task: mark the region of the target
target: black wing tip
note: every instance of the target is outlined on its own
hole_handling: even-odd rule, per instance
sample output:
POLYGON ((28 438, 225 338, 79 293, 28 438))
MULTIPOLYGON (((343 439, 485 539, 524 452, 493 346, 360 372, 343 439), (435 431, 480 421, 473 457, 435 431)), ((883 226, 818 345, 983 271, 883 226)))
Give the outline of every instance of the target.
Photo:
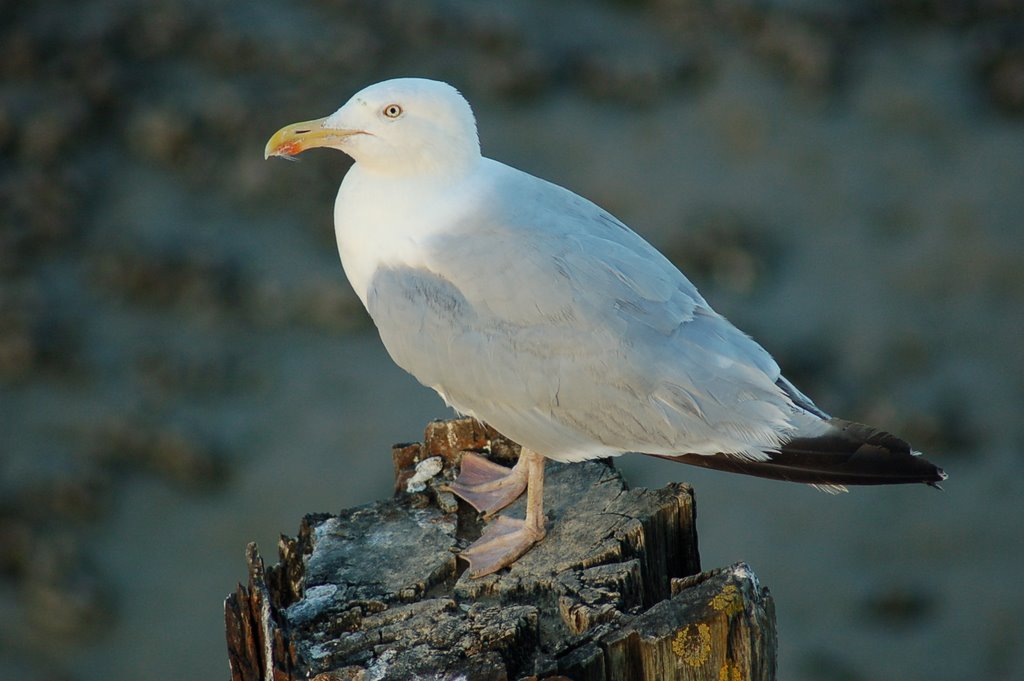
POLYGON ((937 479, 928 481, 925 481, 927 485, 943 492, 944 490, 940 483, 948 479, 948 475, 942 468, 935 466, 935 472, 937 479))

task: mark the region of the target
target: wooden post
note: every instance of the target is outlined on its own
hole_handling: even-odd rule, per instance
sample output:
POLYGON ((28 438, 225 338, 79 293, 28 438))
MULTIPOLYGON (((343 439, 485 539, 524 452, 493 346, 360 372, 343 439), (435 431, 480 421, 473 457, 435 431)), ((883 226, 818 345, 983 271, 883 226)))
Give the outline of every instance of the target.
MULTIPOLYGON (((396 498, 331 514, 305 517, 296 538, 281 537, 279 564, 266 569, 254 544, 248 547, 249 581, 225 600, 229 660, 233 681, 322 681, 435 678, 494 679, 654 680, 765 681, 775 678, 776 638, 772 598, 745 564, 700 573, 692 488, 675 483, 658 490, 628 489, 609 461, 548 465, 545 495, 548 535, 508 570, 473 581, 466 576, 455 554, 480 534, 481 524, 472 510, 438 487, 453 476, 463 451, 483 452, 496 460, 515 460, 517 447, 477 421, 463 419, 429 424, 424 442, 395 447, 396 498)), ((522 499, 505 512, 522 517, 522 499)))

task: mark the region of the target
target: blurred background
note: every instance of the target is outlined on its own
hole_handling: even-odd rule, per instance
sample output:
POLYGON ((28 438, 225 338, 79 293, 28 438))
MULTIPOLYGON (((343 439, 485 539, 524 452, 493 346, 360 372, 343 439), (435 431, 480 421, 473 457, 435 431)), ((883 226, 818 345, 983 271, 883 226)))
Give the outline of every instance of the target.
POLYGON ((379 1, 0 0, 0 677, 34 681, 227 679, 221 601, 245 575, 244 544, 255 539, 271 561, 279 533, 294 534, 304 513, 339 510, 391 494, 390 444, 419 439, 427 420, 451 415, 436 396, 392 365, 339 267, 332 227, 332 197, 350 162, 341 153, 311 151, 296 164, 263 161, 263 144, 280 125, 329 114, 363 85, 404 74, 451 81, 474 103, 486 154, 570 188, 612 211, 679 263, 715 307, 773 351, 791 379, 828 411, 903 434, 951 474, 944 493, 922 487, 857 490, 834 498, 806 488, 627 457, 619 461, 634 487, 684 479, 695 484, 704 568, 746 560, 776 597, 783 680, 1024 679, 1024 594, 1017 570, 1024 556, 1019 480, 1024 472, 1024 16, 1015 0, 604 0, 560 2, 379 1))

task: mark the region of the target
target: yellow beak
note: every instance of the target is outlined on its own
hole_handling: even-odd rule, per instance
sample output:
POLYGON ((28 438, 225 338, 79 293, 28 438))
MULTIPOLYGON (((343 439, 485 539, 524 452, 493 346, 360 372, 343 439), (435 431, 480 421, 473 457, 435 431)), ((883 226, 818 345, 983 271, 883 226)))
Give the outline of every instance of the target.
POLYGON ((308 149, 318 147, 331 147, 345 138, 361 131, 323 127, 327 118, 313 120, 287 125, 276 132, 270 139, 265 148, 265 159, 274 156, 294 156, 308 149))

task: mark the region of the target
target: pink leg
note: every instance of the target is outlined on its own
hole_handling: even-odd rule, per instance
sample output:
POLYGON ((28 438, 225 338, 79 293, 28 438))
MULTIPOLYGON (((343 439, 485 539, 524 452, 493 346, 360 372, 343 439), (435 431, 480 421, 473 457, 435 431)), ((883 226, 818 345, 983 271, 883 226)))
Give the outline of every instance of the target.
POLYGON ((515 468, 522 466, 525 473, 527 494, 527 510, 525 520, 499 517, 489 524, 480 539, 475 542, 460 555, 469 562, 469 575, 474 578, 485 576, 510 565, 545 536, 543 508, 544 457, 524 448, 520 455, 520 459, 515 468))

